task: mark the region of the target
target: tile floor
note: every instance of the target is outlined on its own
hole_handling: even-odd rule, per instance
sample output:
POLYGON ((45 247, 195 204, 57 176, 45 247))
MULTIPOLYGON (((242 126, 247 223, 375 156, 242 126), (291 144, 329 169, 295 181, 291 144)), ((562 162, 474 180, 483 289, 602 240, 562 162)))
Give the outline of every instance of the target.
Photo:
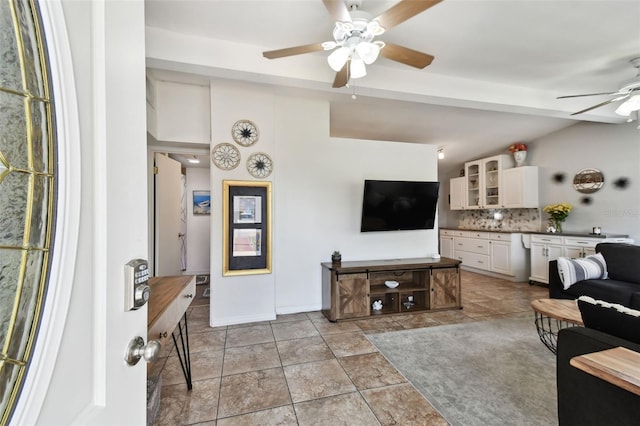
MULTIPOLYGON (((162 374, 161 403, 155 425, 350 425, 447 425, 446 421, 376 349, 367 339, 367 334, 406 329, 485 320, 531 311, 530 300, 548 296, 548 288, 511 282, 462 271, 463 310, 397 315, 330 324, 319 311, 278 316, 276 320, 235 326, 210 328, 208 324, 209 308, 207 298, 196 297, 188 312, 193 382, 193 390, 188 392, 174 348, 164 348, 160 359, 149 366, 150 374, 162 374)), ((207 286, 198 286, 199 294, 207 286)))

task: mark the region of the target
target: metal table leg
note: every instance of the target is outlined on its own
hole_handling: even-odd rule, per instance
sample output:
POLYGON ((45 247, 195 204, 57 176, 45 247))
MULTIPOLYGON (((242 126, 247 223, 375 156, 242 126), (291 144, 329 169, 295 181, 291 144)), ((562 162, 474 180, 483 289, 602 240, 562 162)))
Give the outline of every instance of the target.
POLYGON ((181 346, 182 348, 182 353, 180 352, 180 348, 174 331, 172 335, 173 340, 180 363, 186 382, 188 390, 192 390, 192 381, 190 357, 187 317, 187 313, 185 312, 183 317, 184 325, 184 334, 182 324, 178 321, 178 328, 181 346))

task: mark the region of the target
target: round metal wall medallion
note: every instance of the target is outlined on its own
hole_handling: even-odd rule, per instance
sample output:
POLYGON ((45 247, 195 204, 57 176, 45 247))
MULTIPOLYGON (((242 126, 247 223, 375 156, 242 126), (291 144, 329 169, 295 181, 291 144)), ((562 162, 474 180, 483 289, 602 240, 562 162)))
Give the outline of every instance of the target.
POLYGON ((258 141, 259 137, 259 132, 257 126, 252 121, 248 120, 239 120, 233 125, 232 130, 232 136, 235 142, 241 145, 246 147, 250 146, 254 144, 258 141))
POLYGON ((604 183, 604 176, 599 170, 595 169, 583 169, 577 172, 573 180, 573 186, 576 191, 583 193, 593 193, 597 191, 603 187, 604 183))
POLYGON ((217 145, 212 149, 211 154, 211 158, 213 163, 219 168, 223 170, 231 170, 237 167, 240 161, 241 157, 239 150, 233 145, 228 143, 222 143, 217 145))
POLYGON ((259 152, 253 154, 248 158, 247 163, 247 169, 251 175, 257 178, 265 178, 270 175, 273 169, 273 160, 265 153, 259 152))

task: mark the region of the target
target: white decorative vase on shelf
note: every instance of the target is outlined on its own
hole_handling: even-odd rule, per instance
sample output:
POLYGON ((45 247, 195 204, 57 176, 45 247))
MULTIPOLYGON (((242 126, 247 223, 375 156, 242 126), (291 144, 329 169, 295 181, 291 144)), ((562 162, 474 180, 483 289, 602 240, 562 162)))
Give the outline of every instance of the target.
POLYGON ((527 151, 517 151, 513 153, 515 162, 517 167, 524 166, 527 154, 527 151))

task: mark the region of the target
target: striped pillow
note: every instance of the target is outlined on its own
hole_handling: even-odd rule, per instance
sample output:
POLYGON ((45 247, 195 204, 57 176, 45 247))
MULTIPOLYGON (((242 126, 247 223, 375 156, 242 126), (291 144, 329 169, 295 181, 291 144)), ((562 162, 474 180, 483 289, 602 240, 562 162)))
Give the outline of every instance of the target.
POLYGON ((558 271, 565 290, 577 282, 589 279, 606 279, 608 276, 606 264, 604 257, 599 253, 581 259, 572 259, 565 257, 561 257, 557 259, 558 271))

